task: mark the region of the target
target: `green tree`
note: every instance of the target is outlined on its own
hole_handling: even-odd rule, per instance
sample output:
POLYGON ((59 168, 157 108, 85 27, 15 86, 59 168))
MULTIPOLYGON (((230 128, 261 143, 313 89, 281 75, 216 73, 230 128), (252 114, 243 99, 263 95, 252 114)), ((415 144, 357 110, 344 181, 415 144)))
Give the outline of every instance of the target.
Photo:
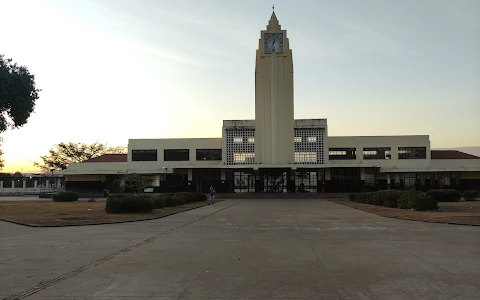
POLYGON ((146 187, 150 184, 151 180, 146 176, 140 174, 130 173, 129 174, 125 174, 123 177, 125 184, 124 188, 124 192, 131 192, 135 194, 142 193, 146 187))
POLYGON ((44 171, 50 171, 51 169, 58 170, 63 170, 67 168, 69 163, 76 163, 86 161, 86 160, 107 154, 122 154, 126 153, 126 147, 119 146, 115 147, 108 146, 107 144, 96 142, 92 144, 78 143, 68 142, 70 143, 60 143, 53 146, 49 151, 48 155, 40 156, 42 163, 36 162, 33 165, 40 168, 44 171))
POLYGON ((30 73, 26 66, 21 66, 16 63, 12 63, 12 59, 8 59, 0 54, 0 133, 5 131, 9 128, 18 128, 26 124, 35 107, 35 103, 39 96, 38 94, 40 90, 36 88, 34 75, 30 73))

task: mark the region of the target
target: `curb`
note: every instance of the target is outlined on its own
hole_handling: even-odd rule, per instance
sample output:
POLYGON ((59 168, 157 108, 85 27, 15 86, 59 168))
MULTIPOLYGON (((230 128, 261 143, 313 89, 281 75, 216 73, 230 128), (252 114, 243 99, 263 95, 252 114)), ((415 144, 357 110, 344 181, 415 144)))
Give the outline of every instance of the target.
MULTIPOLYGON (((33 228, 54 228, 71 227, 90 226, 105 225, 118 224, 138 222, 156 220, 166 217, 174 215, 180 213, 196 209, 206 206, 208 206, 208 202, 200 206, 191 208, 184 210, 157 217, 133 220, 122 221, 106 222, 99 223, 83 224, 74 224, 52 225, 39 225, 19 222, 17 221, 6 220, 0 217, 0 221, 33 228)), ((220 200, 216 202, 224 201, 225 200, 220 200)))

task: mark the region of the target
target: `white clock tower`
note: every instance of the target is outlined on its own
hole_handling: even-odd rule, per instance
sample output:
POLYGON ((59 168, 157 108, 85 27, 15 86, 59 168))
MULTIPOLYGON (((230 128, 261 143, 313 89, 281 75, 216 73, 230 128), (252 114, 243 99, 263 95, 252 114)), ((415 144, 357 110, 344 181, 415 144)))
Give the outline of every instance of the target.
POLYGON ((282 165, 294 163, 294 102, 293 79, 293 61, 286 30, 282 30, 274 11, 265 30, 261 31, 261 36, 256 54, 255 83, 255 161, 260 164, 267 165, 282 165))

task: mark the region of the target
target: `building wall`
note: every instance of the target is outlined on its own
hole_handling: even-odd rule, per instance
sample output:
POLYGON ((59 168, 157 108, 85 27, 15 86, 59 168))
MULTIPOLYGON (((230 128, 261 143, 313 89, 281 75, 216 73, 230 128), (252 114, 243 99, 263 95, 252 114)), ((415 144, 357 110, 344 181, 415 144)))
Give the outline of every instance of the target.
POLYGON ((297 164, 311 164, 324 165, 328 160, 327 119, 299 119, 295 120, 294 137, 295 152, 294 161, 297 164))
POLYGON ((327 143, 329 149, 354 148, 356 151, 356 159, 338 160, 329 159, 329 164, 342 165, 362 164, 373 165, 385 168, 397 168, 401 169, 406 168, 419 169, 423 169, 431 167, 431 153, 429 137, 428 135, 415 135, 411 136, 362 136, 328 137, 327 143), (426 147, 426 159, 398 159, 398 147, 426 147), (363 154, 364 148, 375 148, 390 147, 391 149, 391 159, 364 159, 363 154))
POLYGON ((86 162, 82 163, 73 163, 69 165, 67 169, 68 173, 65 174, 70 173, 77 176, 82 175, 109 174, 113 174, 124 173, 129 167, 126 162, 86 162))
POLYGON ((164 167, 171 168, 178 168, 196 166, 206 166, 204 167, 221 165, 223 161, 196 161, 196 149, 223 149, 223 143, 222 138, 194 138, 192 139, 130 139, 128 147, 128 169, 132 171, 137 170, 149 170, 155 173, 165 173, 164 167), (168 150, 177 149, 189 149, 189 161, 164 161, 164 150, 168 150), (132 161, 132 150, 157 150, 157 161, 132 161))
POLYGON ((256 145, 255 134, 255 120, 224 120, 222 130, 223 150, 222 155, 224 164, 228 165, 249 164, 256 163, 255 150, 256 145), (237 142, 236 139, 242 138, 241 142, 237 142))
POLYGON ((106 175, 66 175, 66 178, 64 178, 68 181, 97 181, 95 182, 101 181, 105 181, 106 179, 106 175))

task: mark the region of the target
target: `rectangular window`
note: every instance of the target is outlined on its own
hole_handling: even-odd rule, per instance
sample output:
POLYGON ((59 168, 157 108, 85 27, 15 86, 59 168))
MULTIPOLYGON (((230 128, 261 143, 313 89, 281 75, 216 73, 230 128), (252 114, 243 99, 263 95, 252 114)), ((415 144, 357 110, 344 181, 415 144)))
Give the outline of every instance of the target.
POLYGON ((356 148, 330 148, 329 151, 329 160, 355 160, 356 158, 356 148))
POLYGON ((391 159, 391 148, 389 147, 373 147, 369 148, 363 148, 363 159, 367 160, 370 159, 391 159))
POLYGON ((426 159, 426 147, 399 147, 398 150, 398 158, 401 159, 426 159))
POLYGON ((315 152, 295 152, 295 163, 317 163, 317 153, 315 152))
POLYGON ((243 137, 234 137, 233 140, 234 143, 243 143, 243 137))
POLYGON ((222 149, 196 149, 196 160, 199 161, 215 161, 222 160, 222 149))
POLYGON ((255 138, 253 137, 248 137, 248 143, 254 143, 255 142, 255 138))
POLYGON ((310 143, 316 143, 317 141, 317 137, 315 136, 310 136, 307 138, 307 142, 310 143))
POLYGON ((151 149, 153 150, 132 150, 132 161, 157 161, 157 152, 156 148, 155 150, 151 149))
POLYGON ((295 136, 294 138, 294 142, 297 143, 301 143, 302 141, 302 137, 300 136, 295 136))
POLYGON ((164 149, 164 161, 189 161, 189 149, 164 149))

